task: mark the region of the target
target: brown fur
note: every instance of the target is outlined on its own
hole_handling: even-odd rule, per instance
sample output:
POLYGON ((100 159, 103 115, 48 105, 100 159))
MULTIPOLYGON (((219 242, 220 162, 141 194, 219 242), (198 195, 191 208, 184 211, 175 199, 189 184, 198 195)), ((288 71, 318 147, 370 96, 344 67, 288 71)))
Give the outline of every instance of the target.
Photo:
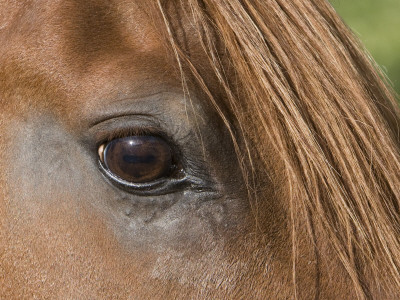
MULTIPOLYGON (((183 298, 218 299, 395 299, 400 297, 400 227, 399 211, 400 189, 400 113, 395 97, 384 77, 328 3, 321 0, 275 0, 101 1, 44 1, 6 1, 0 4, 0 99, 2 107, 0 122, 1 137, 0 172, 0 296, 7 298, 122 298, 145 299, 183 298), (226 221, 228 230, 203 219, 216 213, 208 206, 201 207, 202 218, 189 229, 186 223, 171 233, 163 232, 170 239, 162 250, 128 239, 110 214, 118 204, 102 203, 105 194, 112 200, 113 192, 89 180, 90 166, 77 175, 51 175, 49 185, 34 181, 41 171, 22 170, 17 161, 18 139, 45 130, 57 141, 59 129, 72 140, 81 136, 94 111, 121 94, 153 92, 154 83, 169 90, 182 90, 187 101, 186 114, 193 117, 193 127, 200 141, 202 155, 214 164, 215 177, 221 180, 225 198, 240 203, 221 218, 226 221), (215 125, 215 135, 229 137, 227 153, 233 149, 239 163, 225 162, 210 149, 208 124, 215 125), (235 175, 230 184, 224 177, 226 173, 235 175)), ((86 156, 79 156, 81 144, 67 145, 86 167, 86 156)), ((53 147, 67 156, 65 140, 53 147)), ((178 108, 176 118, 186 119, 178 108)), ((66 162, 58 167, 68 170, 66 162)))

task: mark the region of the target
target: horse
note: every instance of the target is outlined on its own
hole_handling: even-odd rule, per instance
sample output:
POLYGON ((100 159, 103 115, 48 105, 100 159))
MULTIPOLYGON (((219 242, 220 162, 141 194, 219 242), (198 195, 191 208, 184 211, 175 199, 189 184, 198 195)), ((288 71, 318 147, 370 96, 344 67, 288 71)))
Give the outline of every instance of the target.
POLYGON ((400 113, 396 98, 386 78, 326 0, 192 0, 180 1, 158 0, 3 0, 0 4, 0 167, 0 299, 398 299, 400 295, 400 224, 399 211, 400 189, 400 113))

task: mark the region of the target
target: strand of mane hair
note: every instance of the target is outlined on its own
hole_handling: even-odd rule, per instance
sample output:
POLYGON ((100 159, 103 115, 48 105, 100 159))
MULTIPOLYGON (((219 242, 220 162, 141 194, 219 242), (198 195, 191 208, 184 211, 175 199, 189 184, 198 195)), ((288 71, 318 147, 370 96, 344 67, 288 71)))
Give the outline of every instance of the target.
MULTIPOLYGON (((236 122, 229 122, 228 113, 224 113, 220 103, 211 94, 196 68, 190 64, 190 58, 184 55, 170 30, 170 41, 174 48, 178 61, 189 63, 191 69, 228 127, 238 123, 242 139, 246 140, 245 149, 236 149, 239 156, 248 155, 248 161, 253 161, 256 155, 264 165, 271 159, 264 155, 266 144, 272 144, 284 163, 290 192, 293 251, 293 279, 296 292, 297 227, 295 217, 299 211, 310 214, 309 227, 317 227, 327 236, 354 284, 358 297, 365 300, 372 297, 372 286, 378 286, 397 293, 400 289, 400 228, 399 209, 400 191, 399 108, 393 92, 383 74, 327 1, 317 0, 270 0, 187 0, 188 12, 192 17, 219 82, 226 92, 226 104, 236 122), (229 61, 236 73, 234 84, 226 75, 226 68, 220 60, 217 42, 225 48, 229 61)), ((250 168, 242 165, 249 189, 257 183, 253 163, 250 168)), ((256 194, 258 201, 262 201, 262 195, 256 194)), ((238 139, 230 128, 233 140, 238 139)), ((163 3, 159 0, 159 6, 163 11, 163 3)))

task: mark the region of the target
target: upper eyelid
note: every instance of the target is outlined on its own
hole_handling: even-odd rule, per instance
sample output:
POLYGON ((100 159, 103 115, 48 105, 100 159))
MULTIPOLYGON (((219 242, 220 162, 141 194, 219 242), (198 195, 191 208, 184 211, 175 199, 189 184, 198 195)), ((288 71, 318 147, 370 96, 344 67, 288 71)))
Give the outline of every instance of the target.
MULTIPOLYGON (((102 136, 98 141, 97 144, 101 145, 102 144, 111 142, 113 140, 126 137, 133 136, 146 136, 144 135, 153 136, 159 136, 164 139, 166 139, 165 136, 166 136, 164 132, 162 132, 159 128, 149 127, 122 127, 124 128, 119 128, 115 130, 104 132, 102 136)), ((171 138, 167 138, 168 141, 171 138)))
POLYGON ((89 127, 93 127, 108 120, 129 116, 142 117, 155 120, 155 117, 165 114, 165 110, 159 105, 171 101, 175 102, 181 98, 183 102, 184 96, 181 92, 180 87, 179 89, 169 86, 161 89, 155 92, 150 93, 145 93, 142 95, 137 94, 124 96, 116 99, 104 99, 103 102, 110 104, 105 107, 102 105, 100 112, 95 113, 91 118, 92 122, 89 123, 89 127))
POLYGON ((173 140, 165 129, 166 127, 153 117, 141 115, 126 115, 122 116, 118 116, 114 118, 109 118, 97 123, 90 128, 88 130, 83 136, 82 140, 84 144, 88 145, 92 148, 97 148, 101 145, 110 141, 116 138, 134 135, 138 135, 151 134, 168 137, 169 140, 173 140))

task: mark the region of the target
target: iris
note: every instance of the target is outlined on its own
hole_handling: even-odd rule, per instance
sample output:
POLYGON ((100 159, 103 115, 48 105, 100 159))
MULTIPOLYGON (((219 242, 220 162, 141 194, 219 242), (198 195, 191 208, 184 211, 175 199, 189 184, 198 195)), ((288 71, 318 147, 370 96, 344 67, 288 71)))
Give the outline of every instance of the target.
POLYGON ((171 146, 165 140, 160 137, 154 136, 129 136, 115 139, 106 144, 100 145, 99 152, 100 160, 109 171, 118 177, 126 181, 133 183, 145 183, 154 181, 167 176, 172 172, 173 166, 173 158, 171 146))

